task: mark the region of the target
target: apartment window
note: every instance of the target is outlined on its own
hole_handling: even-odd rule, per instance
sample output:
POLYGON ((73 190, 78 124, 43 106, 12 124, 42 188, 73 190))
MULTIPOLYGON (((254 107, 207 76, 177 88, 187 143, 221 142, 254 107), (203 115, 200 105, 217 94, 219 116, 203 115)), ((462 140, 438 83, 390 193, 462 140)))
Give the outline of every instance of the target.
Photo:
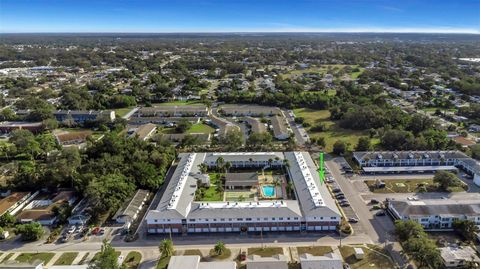
POLYGON ((280 217, 279 220, 283 220, 283 217, 280 217))
POLYGON ((237 221, 243 221, 243 218, 237 218, 237 221))
POLYGON ((294 217, 294 220, 298 220, 298 217, 294 217))
POLYGON ((265 221, 268 221, 268 218, 264 218, 265 221))
POLYGON ((287 220, 290 220, 292 218, 288 217, 287 216, 287 220))
POLYGON ((205 219, 205 221, 209 221, 209 219, 205 219))
POLYGON ((274 218, 272 218, 272 220, 277 220, 274 218))
POLYGON ((232 221, 232 218, 229 218, 229 221, 232 221))
POLYGON ((250 218, 246 218, 246 221, 251 221, 253 219, 250 218))
POLYGON ((195 222, 195 219, 189 219, 190 222, 195 222))
POLYGON ((154 222, 158 222, 157 218, 156 220, 155 218, 154 222))
POLYGON ((260 218, 257 218, 257 221, 260 221, 260 218))
POLYGON ((332 220, 335 220, 337 218, 335 217, 331 217, 332 220))
POLYGON ((223 218, 221 218, 220 221, 225 221, 225 219, 223 218))

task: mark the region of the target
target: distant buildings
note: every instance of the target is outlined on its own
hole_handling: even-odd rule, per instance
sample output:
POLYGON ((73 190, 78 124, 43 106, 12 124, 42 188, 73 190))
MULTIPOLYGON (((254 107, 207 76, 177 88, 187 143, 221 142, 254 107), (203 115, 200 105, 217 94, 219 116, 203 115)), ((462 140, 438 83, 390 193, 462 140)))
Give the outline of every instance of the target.
POLYGON ((353 158, 359 165, 365 173, 409 173, 432 172, 439 170, 455 170, 458 168, 463 170, 474 177, 474 183, 480 186, 480 163, 459 151, 385 151, 383 152, 353 152, 353 158))
POLYGON ((145 190, 138 190, 134 196, 129 202, 126 207, 120 208, 117 212, 114 217, 117 223, 124 224, 126 228, 129 228, 133 222, 138 218, 138 214, 143 207, 149 196, 149 191, 145 190))
POLYGON ((10 133, 15 130, 21 130, 19 129, 27 130, 31 131, 33 133, 37 133, 43 130, 43 123, 41 122, 23 122, 19 121, 15 122, 7 121, 3 121, 5 122, 0 122, 0 133, 4 133, 5 134, 10 133))
POLYGON ((144 141, 145 141, 151 137, 155 132, 157 130, 157 126, 156 125, 151 123, 147 123, 139 126, 131 131, 129 131, 130 135, 130 137, 136 137, 141 140, 144 141))
POLYGON ((451 246, 447 247, 439 248, 444 265, 447 268, 456 268, 460 267, 464 268, 467 262, 471 262, 480 263, 480 259, 475 251, 472 247, 468 246, 458 247, 460 246, 451 246))
POLYGON ((170 106, 166 106, 144 107, 139 109, 132 117, 204 117, 208 115, 208 110, 206 106, 202 105, 190 105, 192 106, 184 105, 179 106, 175 105, 170 106))
POLYGON ((102 119, 110 122, 115 120, 115 111, 96 111, 92 110, 88 111, 72 110, 58 110, 53 113, 58 122, 63 122, 68 120, 72 120, 76 123, 79 124, 89 121, 96 121, 102 119))
POLYGON ((387 207, 389 211, 395 219, 404 220, 414 220, 421 224, 425 229, 436 230, 446 229, 451 230, 453 229, 452 225, 455 220, 471 220, 480 226, 480 202, 476 201, 463 201, 441 200, 400 201, 391 200, 387 202, 387 207))
POLYGON ((241 116, 264 117, 262 116, 268 117, 273 116, 281 114, 280 109, 275 107, 262 106, 252 105, 224 105, 220 108, 219 112, 226 116, 241 116))

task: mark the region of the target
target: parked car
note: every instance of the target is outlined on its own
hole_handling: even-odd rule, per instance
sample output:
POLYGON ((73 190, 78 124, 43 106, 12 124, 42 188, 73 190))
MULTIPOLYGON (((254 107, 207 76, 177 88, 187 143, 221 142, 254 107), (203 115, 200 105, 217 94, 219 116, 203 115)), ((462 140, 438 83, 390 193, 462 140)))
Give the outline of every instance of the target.
POLYGON ((338 199, 339 204, 340 203, 344 203, 349 201, 348 200, 344 198, 342 198, 338 199))
POLYGON ((348 218, 348 222, 353 223, 357 223, 358 221, 358 219, 356 218, 348 218))
POLYGON ((381 202, 376 199, 371 199, 370 203, 371 201, 371 204, 377 204, 381 202))
POLYGON ((105 229, 103 228, 101 228, 98 234, 99 235, 101 236, 105 234, 105 229))
POLYGON ((332 192, 336 193, 341 192, 341 189, 339 188, 335 188, 331 190, 333 191, 332 192))
POLYGON ((68 234, 74 233, 76 229, 76 227, 74 226, 70 226, 67 231, 68 234))
POLYGON ((340 206, 343 207, 348 207, 351 205, 347 202, 343 203, 341 203, 340 206))
POLYGON ((91 234, 95 235, 99 233, 100 229, 100 227, 96 227, 92 230, 91 234))
POLYGON ((337 194, 339 195, 335 195, 336 199, 344 199, 345 197, 345 195, 343 194, 337 194))
POLYGON ((380 210, 382 211, 379 211, 374 215, 379 216, 385 216, 386 214, 384 210, 380 210))

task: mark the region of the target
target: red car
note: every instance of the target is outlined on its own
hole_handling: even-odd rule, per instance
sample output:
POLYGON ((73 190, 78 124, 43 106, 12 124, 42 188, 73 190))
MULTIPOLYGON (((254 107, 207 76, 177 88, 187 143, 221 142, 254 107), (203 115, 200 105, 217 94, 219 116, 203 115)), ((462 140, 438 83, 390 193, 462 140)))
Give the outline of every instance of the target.
POLYGON ((92 231, 91 233, 94 235, 95 235, 100 231, 100 227, 95 227, 92 231))

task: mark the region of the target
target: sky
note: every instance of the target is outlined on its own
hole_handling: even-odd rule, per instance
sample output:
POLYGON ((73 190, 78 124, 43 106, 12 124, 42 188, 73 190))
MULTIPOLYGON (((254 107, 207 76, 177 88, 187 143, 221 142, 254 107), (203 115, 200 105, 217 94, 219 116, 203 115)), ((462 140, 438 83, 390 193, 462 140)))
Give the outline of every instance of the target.
POLYGON ((480 0, 288 0, 122 0, 0 0, 0 32, 6 33, 35 32, 138 32, 153 33, 176 32, 431 32, 454 33, 473 33, 480 34, 480 0))

